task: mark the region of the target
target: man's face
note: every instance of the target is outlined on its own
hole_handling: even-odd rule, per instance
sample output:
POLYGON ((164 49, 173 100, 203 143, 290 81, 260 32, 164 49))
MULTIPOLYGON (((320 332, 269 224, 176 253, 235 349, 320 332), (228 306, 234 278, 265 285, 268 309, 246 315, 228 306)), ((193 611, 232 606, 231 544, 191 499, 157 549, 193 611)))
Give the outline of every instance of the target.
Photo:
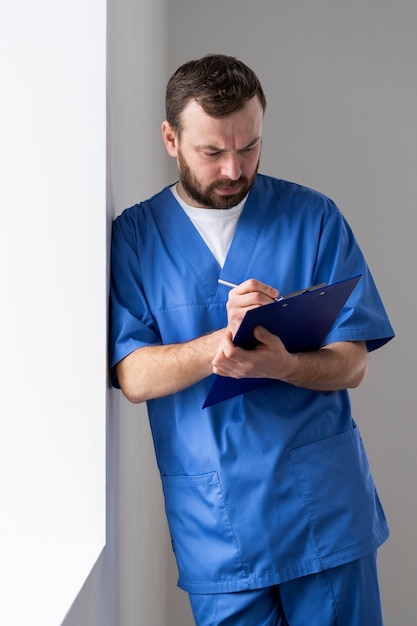
POLYGON ((258 98, 254 97, 240 110, 222 118, 214 118, 206 114, 195 101, 189 102, 182 114, 182 130, 179 137, 165 121, 164 139, 170 155, 176 157, 179 174, 178 192, 187 203, 195 207, 225 209, 235 206, 247 195, 255 180, 260 158, 263 115, 263 110, 258 98), (170 146, 165 136, 171 132, 170 146))

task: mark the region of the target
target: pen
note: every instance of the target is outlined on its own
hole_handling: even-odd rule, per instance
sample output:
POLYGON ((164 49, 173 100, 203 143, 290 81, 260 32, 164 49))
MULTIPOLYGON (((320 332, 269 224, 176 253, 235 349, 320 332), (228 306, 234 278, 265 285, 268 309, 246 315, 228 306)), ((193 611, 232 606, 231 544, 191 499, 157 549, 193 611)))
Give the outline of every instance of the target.
MULTIPOLYGON (((221 279, 218 279, 218 283, 225 286, 232 288, 237 287, 237 284, 221 279)), ((279 297, 274 299, 275 301, 279 301, 283 299, 283 296, 279 296, 279 297)))
POLYGON ((225 286, 232 288, 234 288, 238 285, 233 283, 222 279, 218 279, 218 283, 225 286))
MULTIPOLYGON (((321 284, 314 285, 306 289, 299 290, 285 295, 282 295, 275 299, 277 302, 292 296, 298 295, 321 288, 327 285, 327 283, 319 283, 321 284)), ((222 279, 218 279, 218 283, 225 286, 232 288, 237 287, 237 284, 232 283, 228 281, 222 279)))

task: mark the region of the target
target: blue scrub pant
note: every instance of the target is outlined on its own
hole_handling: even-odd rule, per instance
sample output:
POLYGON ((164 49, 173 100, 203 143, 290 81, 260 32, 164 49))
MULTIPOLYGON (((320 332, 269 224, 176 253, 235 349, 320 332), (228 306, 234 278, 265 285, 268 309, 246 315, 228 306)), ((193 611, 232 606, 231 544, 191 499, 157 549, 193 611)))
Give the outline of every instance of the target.
POLYGON ((376 552, 359 560, 315 574, 299 578, 273 587, 225 594, 189 594, 195 621, 197 626, 379 626, 383 625, 376 565, 376 552))

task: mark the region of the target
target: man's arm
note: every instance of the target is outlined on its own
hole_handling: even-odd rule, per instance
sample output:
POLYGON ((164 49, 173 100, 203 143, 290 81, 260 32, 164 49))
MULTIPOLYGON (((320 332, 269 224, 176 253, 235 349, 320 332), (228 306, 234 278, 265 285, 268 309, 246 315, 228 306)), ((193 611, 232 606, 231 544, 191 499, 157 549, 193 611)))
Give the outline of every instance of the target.
MULTIPOLYGON (((213 373, 213 361, 226 329, 222 329, 187 342, 167 345, 147 346, 139 348, 120 361, 116 366, 116 372, 119 384, 125 396, 133 403, 137 403, 175 393, 196 383, 213 373)), ((227 308, 229 331, 234 333, 239 326, 247 310, 268 303, 279 294, 277 290, 258 281, 251 279, 230 292, 227 308)))
POLYGON ((225 331, 222 329, 185 343, 155 346, 146 346, 139 348, 120 361, 116 366, 116 372, 119 384, 125 396, 133 403, 137 403, 175 393, 196 383, 213 373, 212 362, 225 331))

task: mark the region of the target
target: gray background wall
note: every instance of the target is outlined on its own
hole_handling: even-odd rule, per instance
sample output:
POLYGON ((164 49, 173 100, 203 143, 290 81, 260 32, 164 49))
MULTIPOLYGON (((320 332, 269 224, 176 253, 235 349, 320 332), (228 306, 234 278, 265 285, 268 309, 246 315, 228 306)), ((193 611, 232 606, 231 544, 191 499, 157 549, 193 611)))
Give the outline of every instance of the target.
MULTIPOLYGON (((414 0, 260 0, 251 3, 246 0, 144 0, 109 0, 109 218, 174 179, 174 169, 161 145, 159 127, 163 114, 162 103, 165 81, 179 64, 194 57, 218 51, 238 56, 256 70, 264 85, 269 101, 265 123, 262 171, 315 187, 333 198, 349 220, 368 259, 398 336, 393 343, 370 357, 370 371, 364 385, 352 394, 354 413, 364 437, 375 479, 392 528, 391 540, 380 550, 380 570, 386 626, 414 625, 417 613, 417 550, 413 535, 417 520, 416 488, 416 433, 413 391, 416 370, 415 269, 416 190, 415 184, 417 132, 416 115, 417 87, 415 78, 417 6, 414 0)), ((64 622, 65 626, 187 626, 192 624, 186 596, 175 588, 176 581, 144 407, 129 407, 116 391, 109 392, 108 445, 108 546, 64 622)))

